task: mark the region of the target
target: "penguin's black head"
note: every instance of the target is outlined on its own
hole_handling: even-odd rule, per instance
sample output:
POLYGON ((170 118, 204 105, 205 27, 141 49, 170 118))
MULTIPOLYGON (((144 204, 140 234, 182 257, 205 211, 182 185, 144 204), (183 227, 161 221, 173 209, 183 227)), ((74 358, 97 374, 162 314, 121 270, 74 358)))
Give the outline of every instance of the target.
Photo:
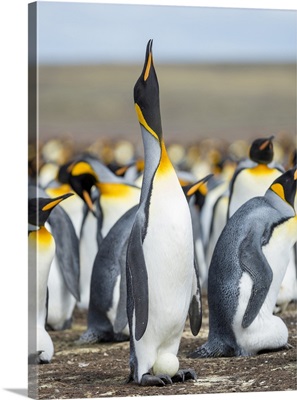
POLYGON ((93 202, 91 196, 91 191, 93 187, 97 184, 99 180, 97 175, 89 163, 85 161, 80 161, 73 163, 69 166, 69 183, 74 191, 75 191, 87 205, 90 211, 94 212, 93 202))
POLYGON ((272 141, 274 137, 275 136, 272 136, 268 138, 261 138, 254 140, 250 148, 249 156, 251 160, 257 163, 262 164, 269 164, 273 159, 274 154, 272 141))
POLYGON ((51 212, 54 208, 56 206, 62 201, 73 195, 73 193, 67 193, 67 194, 53 198, 30 198, 28 201, 28 222, 35 226, 43 226, 47 220, 51 212))
POLYGON ((159 97, 159 86, 153 62, 152 49, 152 45, 153 41, 150 39, 147 45, 144 66, 141 74, 134 87, 134 98, 135 106, 139 122, 142 125, 154 136, 161 141, 162 135, 161 119, 159 97))
POLYGON ((295 149, 291 156, 291 163, 292 167, 297 166, 297 153, 296 149, 295 149))
POLYGON ((71 160, 64 164, 60 166, 58 173, 57 178, 60 183, 63 183, 68 184, 69 182, 70 177, 70 173, 72 165, 74 165, 74 161, 71 160))
POLYGON ((286 202, 292 206, 294 209, 294 203, 296 194, 297 186, 297 169, 296 167, 287 171, 279 177, 271 184, 270 189, 274 192, 286 202))

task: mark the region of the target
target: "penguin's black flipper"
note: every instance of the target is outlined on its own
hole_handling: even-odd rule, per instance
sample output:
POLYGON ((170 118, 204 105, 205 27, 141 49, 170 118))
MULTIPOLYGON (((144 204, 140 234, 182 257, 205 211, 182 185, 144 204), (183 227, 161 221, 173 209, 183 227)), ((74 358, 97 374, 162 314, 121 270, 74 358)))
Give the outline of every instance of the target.
POLYGON ((135 223, 132 229, 127 251, 127 277, 130 281, 132 293, 132 300, 134 304, 135 314, 135 339, 138 340, 142 337, 146 329, 148 320, 148 278, 144 256, 143 251, 142 229, 140 221, 136 217, 135 223))
POLYGON ((62 207, 57 206, 52 212, 48 220, 51 228, 52 234, 55 239, 56 245, 56 254, 66 286, 74 297, 79 301, 80 300, 79 279, 80 272, 79 255, 79 243, 72 222, 68 215, 62 207))
POLYGON ((261 249, 258 236, 250 232, 246 239, 243 242, 241 246, 241 268, 251 276, 253 283, 252 291, 242 322, 242 327, 245 328, 249 327, 256 317, 265 300, 266 297, 273 278, 273 273, 261 249), (255 265, 261 265, 261 268, 255 268, 255 265))
POLYGON ((194 265, 196 276, 196 280, 197 286, 196 291, 193 295, 190 305, 189 310, 189 314, 190 326, 192 334, 196 337, 199 332, 201 327, 202 321, 202 307, 201 294, 198 268, 197 263, 195 258, 194 261, 194 265))

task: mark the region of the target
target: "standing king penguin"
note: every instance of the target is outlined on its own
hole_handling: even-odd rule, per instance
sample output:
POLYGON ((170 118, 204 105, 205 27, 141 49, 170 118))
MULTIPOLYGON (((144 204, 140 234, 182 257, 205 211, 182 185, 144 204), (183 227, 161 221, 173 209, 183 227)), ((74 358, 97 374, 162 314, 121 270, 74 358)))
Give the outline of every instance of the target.
POLYGON ((129 182, 125 179, 117 176, 100 161, 94 157, 86 155, 72 164, 69 182, 73 189, 83 200, 87 206, 81 229, 79 249, 80 253, 80 287, 81 299, 77 306, 81 309, 89 309, 91 279, 94 262, 97 253, 100 249, 102 241, 108 234, 113 225, 131 208, 139 203, 140 193, 140 188, 129 182))
POLYGON ((240 206, 251 198, 257 196, 263 196, 273 181, 285 171, 281 166, 273 165, 272 164, 274 154, 273 141, 274 136, 266 138, 260 138, 253 141, 250 148, 249 155, 249 159, 240 162, 231 180, 229 190, 229 202, 227 214, 227 218, 230 218, 240 206))
POLYGON ((188 379, 196 379, 196 372, 190 369, 179 370, 179 364, 176 356, 187 317, 189 313, 192 333, 197 336, 201 325, 201 302, 197 270, 194 263, 194 245, 190 211, 188 204, 174 169, 168 157, 162 135, 158 82, 153 63, 152 50, 152 40, 148 40, 144 68, 134 88, 134 98, 136 111, 141 128, 145 157, 145 165, 140 200, 128 244, 127 253, 127 310, 130 334, 130 372, 129 381, 133 381, 141 385, 163 385, 188 379), (176 366, 169 371, 164 368, 157 368, 164 358, 176 366))
MULTIPOLYGON (((29 308, 30 328, 36 330, 36 343, 29 343, 29 360, 33 360, 37 363, 46 363, 50 362, 54 352, 54 348, 53 343, 45 327, 47 315, 47 290, 48 280, 51 264, 56 250, 55 239, 45 226, 45 224, 49 217, 51 212, 59 203, 73 194, 69 193, 55 198, 47 198, 29 197, 28 212, 28 220, 29 224, 28 231, 28 260, 30 271, 36 280, 36 293, 30 296, 30 300, 34 302, 29 308)), ((32 342, 32 338, 29 336, 30 342, 32 342)), ((35 339, 35 335, 32 335, 33 338, 35 339)))
POLYGON ((288 347, 288 329, 281 319, 273 313, 278 293, 289 262, 290 252, 297 239, 297 217, 294 208, 294 202, 296 191, 297 170, 294 168, 284 173, 271 184, 264 196, 254 197, 241 206, 228 221, 217 242, 209 269, 208 292, 209 316, 209 330, 208 341, 191 354, 191 358, 242 356, 251 356, 263 351, 275 350, 288 347))

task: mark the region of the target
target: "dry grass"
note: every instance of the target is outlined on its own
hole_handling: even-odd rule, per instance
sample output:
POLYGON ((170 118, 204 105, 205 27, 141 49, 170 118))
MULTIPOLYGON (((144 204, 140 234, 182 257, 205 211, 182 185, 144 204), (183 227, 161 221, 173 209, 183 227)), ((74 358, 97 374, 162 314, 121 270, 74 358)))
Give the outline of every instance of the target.
MULTIPOLYGON (((296 72, 295 65, 244 65, 240 66, 224 65, 159 65, 155 59, 160 88, 161 107, 163 130, 167 142, 173 140, 185 143, 193 142, 206 137, 226 138, 230 141, 239 138, 275 134, 283 131, 295 136, 296 128, 296 72)), ((117 138, 124 137, 136 142, 140 140, 139 129, 133 104, 133 87, 142 69, 142 65, 107 65, 103 66, 39 66, 39 76, 40 136, 42 140, 54 136, 71 135, 76 141, 91 142, 101 136, 117 138)))

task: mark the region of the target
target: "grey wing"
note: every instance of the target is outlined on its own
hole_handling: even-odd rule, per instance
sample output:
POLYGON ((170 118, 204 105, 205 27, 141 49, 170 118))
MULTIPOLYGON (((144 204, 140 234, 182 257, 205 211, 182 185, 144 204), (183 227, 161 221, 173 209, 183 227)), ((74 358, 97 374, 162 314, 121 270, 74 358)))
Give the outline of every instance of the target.
POLYGON ((254 234, 250 231, 247 238, 242 242, 240 250, 240 263, 242 270, 246 272, 251 276, 253 283, 251 295, 242 321, 242 327, 247 328, 254 320, 258 314, 264 302, 270 287, 273 277, 272 271, 262 251, 261 244, 258 234, 254 234))
POLYGON ((116 317, 114 324, 114 329, 115 333, 118 333, 123 331, 128 322, 127 311, 127 295, 126 274, 126 269, 122 267, 124 265, 126 252, 124 249, 120 260, 121 268, 120 294, 116 317))
POLYGON ((124 225, 125 229, 120 229, 120 234, 121 240, 119 245, 120 253, 118 258, 121 272, 120 289, 120 297, 119 299, 116 317, 114 324, 114 329, 115 333, 122 332, 126 326, 128 322, 127 311, 127 293, 126 270, 126 261, 128 241, 137 209, 137 206, 134 206, 117 222, 111 230, 113 231, 119 223, 123 227, 124 225))
POLYGON ((201 292, 199 280, 198 267, 195 259, 194 258, 195 278, 195 283, 196 289, 192 297, 189 309, 189 315, 191 332, 195 337, 199 332, 201 327, 202 321, 202 311, 201 292))
POLYGON ((142 229, 137 218, 133 226, 129 240, 127 252, 127 280, 129 280, 129 286, 132 292, 127 294, 131 296, 130 300, 133 304, 135 312, 135 339, 138 340, 142 337, 146 329, 148 320, 148 278, 145 261, 143 250, 142 229))
POLYGON ((72 223, 68 215, 61 206, 56 206, 51 213, 48 222, 51 228, 52 234, 55 239, 56 245, 56 254, 61 271, 66 285, 70 292, 76 299, 78 301, 80 300, 79 279, 80 274, 79 253, 79 243, 72 223))

